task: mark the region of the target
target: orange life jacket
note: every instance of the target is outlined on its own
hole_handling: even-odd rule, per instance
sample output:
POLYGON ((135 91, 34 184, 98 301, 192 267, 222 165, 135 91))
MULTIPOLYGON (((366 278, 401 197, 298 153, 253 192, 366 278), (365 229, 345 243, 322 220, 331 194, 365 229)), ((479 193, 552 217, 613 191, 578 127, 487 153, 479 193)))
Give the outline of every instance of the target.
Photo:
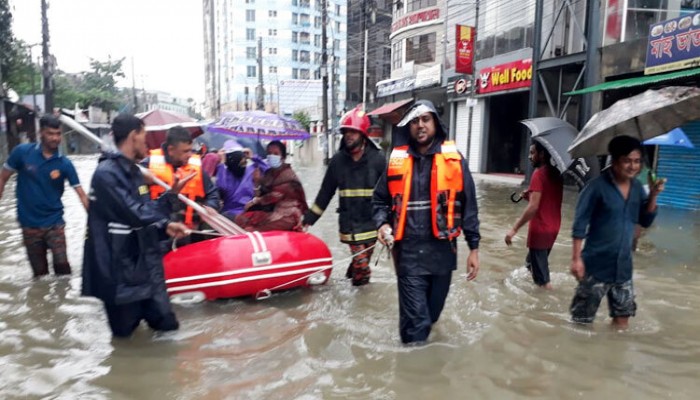
MULTIPOLYGON (((198 155, 194 155, 188 160, 188 164, 181 167, 174 173, 172 166, 166 163, 162 149, 155 149, 150 151, 149 160, 149 170, 157 177, 169 185, 173 186, 175 175, 181 180, 196 171, 196 174, 185 186, 180 193, 194 201, 197 197, 204 198, 205 194, 203 178, 201 166, 201 160, 198 155)), ((150 190, 151 198, 156 199, 166 190, 159 185, 151 185, 150 190)), ((188 206, 185 212, 185 223, 188 227, 193 228, 193 209, 188 206)))
MULTIPOLYGON (((463 182, 461 157, 453 141, 446 141, 442 144, 440 152, 434 155, 431 171, 431 178, 430 203, 433 235, 439 239, 450 240, 459 236, 461 232, 461 205, 457 200, 457 194, 463 191, 463 182)), ((401 240, 404 235, 412 182, 413 158, 408 151, 408 146, 401 146, 393 149, 390 158, 387 173, 388 188, 392 198, 392 210, 395 216, 394 221, 394 234, 395 240, 401 240)))

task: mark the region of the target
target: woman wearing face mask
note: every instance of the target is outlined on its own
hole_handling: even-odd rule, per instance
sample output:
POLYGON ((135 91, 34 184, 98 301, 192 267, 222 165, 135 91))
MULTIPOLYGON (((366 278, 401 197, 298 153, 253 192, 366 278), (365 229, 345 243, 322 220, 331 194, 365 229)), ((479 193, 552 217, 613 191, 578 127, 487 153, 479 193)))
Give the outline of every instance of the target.
POLYGON ((307 205, 304 191, 301 183, 289 164, 285 164, 286 154, 286 147, 281 141, 272 141, 267 146, 267 162, 270 167, 261 178, 259 194, 246 204, 244 213, 235 218, 235 222, 248 231, 295 230, 300 224, 302 217, 307 210, 307 205))
POLYGON ((223 202, 222 214, 232 219, 244 211, 246 204, 255 196, 255 187, 260 176, 268 168, 265 163, 255 158, 251 159, 246 155, 243 148, 235 142, 231 141, 233 143, 226 142, 223 157, 223 162, 217 166, 216 173, 216 185, 219 190, 220 196, 223 202))

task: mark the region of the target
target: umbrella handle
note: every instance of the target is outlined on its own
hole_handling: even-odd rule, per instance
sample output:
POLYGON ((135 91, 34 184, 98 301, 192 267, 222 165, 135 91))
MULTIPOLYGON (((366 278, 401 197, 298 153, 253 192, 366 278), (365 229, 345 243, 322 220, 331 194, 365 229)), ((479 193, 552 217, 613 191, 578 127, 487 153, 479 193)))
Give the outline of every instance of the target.
POLYGON ((513 203, 517 203, 521 201, 524 198, 516 192, 513 192, 510 197, 510 199, 513 203), (516 197, 517 195, 517 199, 516 197))

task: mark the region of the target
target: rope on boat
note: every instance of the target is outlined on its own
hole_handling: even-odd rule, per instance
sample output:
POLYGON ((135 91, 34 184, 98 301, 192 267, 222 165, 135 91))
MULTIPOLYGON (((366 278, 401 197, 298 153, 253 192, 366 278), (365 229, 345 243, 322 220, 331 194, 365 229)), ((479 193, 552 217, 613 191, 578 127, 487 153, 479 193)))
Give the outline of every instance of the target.
POLYGON ((255 300, 264 300, 272 296, 273 291, 291 284, 299 281, 307 279, 313 275, 317 274, 328 269, 331 269, 336 266, 344 263, 350 260, 359 255, 369 251, 375 248, 379 243, 375 243, 375 244, 361 251, 351 254, 350 256, 333 263, 330 266, 324 267, 316 271, 301 277, 282 284, 276 286, 272 288, 260 290, 255 296, 255 300))

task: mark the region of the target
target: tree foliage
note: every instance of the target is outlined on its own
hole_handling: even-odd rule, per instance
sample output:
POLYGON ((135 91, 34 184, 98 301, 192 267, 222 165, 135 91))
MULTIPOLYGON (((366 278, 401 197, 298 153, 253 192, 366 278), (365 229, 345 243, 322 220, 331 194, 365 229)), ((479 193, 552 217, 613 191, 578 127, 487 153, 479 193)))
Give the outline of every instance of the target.
POLYGON ((309 114, 305 111, 295 111, 291 117, 300 123, 301 123, 305 130, 308 131, 310 130, 310 118, 309 114))

